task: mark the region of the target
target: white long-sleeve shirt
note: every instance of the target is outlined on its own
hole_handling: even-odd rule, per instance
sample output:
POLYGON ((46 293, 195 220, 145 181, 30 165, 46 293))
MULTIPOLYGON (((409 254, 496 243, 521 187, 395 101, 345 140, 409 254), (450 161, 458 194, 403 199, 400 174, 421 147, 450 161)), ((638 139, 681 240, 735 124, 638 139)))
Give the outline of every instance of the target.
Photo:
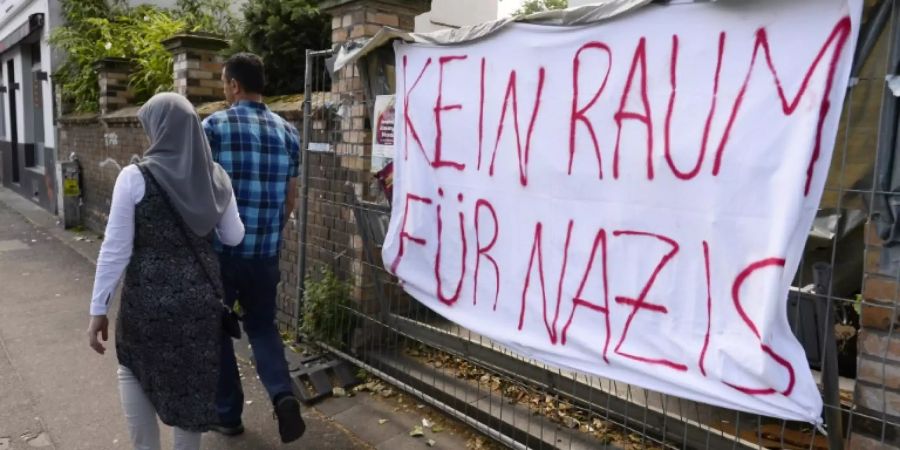
MULTIPOLYGON (((129 165, 122 170, 117 178, 113 192, 110 212, 104 238, 98 259, 90 311, 91 316, 106 315, 108 310, 109 302, 132 256, 135 227, 135 206, 143 199, 145 192, 144 176, 136 165, 129 165)), ((236 201, 233 195, 230 202, 216 229, 217 236, 223 244, 231 246, 239 244, 244 239, 245 229, 239 215, 236 201)))

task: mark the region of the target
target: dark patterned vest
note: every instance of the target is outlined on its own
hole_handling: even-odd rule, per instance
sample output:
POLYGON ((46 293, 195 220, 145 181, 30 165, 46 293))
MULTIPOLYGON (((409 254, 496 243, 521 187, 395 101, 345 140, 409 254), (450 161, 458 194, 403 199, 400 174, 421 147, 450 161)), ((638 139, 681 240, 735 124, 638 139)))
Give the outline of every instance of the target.
POLYGON ((133 252, 126 272, 121 304, 116 327, 116 345, 119 362, 134 373, 163 423, 192 431, 204 431, 217 420, 215 399, 219 368, 220 341, 222 337, 221 302, 222 286, 217 258, 208 240, 195 234, 182 224, 180 215, 169 206, 164 191, 145 168, 140 167, 145 183, 145 195, 135 207, 135 230, 133 252))

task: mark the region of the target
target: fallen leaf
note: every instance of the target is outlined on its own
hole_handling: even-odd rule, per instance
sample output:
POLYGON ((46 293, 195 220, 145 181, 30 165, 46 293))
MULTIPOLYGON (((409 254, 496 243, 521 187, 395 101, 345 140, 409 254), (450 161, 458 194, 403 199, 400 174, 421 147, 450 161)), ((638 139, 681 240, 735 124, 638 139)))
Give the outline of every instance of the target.
POLYGON ((431 427, 431 431, 435 433, 439 433, 443 431, 444 431, 444 427, 440 424, 436 424, 431 427))
POLYGON ((422 427, 420 426, 416 426, 409 432, 409 436, 414 437, 420 437, 424 436, 424 431, 422 427))
POLYGON ((564 416, 563 418, 563 422, 567 427, 572 429, 577 428, 581 425, 580 424, 578 420, 572 417, 568 416, 564 416))
POLYGON ((248 405, 252 405, 253 403, 253 401, 251 400, 249 400, 245 402, 247 406, 248 405))
POLYGON ((433 447, 436 443, 437 442, 432 439, 429 439, 426 443, 429 447, 433 447))
POLYGON ((834 326, 835 330, 835 338, 842 341, 849 339, 856 335, 856 328, 850 325, 838 324, 834 326))
POLYGON ((50 439, 48 434, 43 432, 35 436, 26 440, 27 444, 31 447, 40 448, 52 446, 52 442, 50 439))
POLYGON ((379 419, 378 422, 381 426, 382 425, 388 422, 388 419, 379 419))
POLYGON ((425 428, 431 428, 434 424, 433 422, 426 418, 423 418, 422 421, 422 426, 425 428))
POLYGON ((36 437, 38 435, 30 431, 26 431, 20 435, 20 439, 24 440, 22 441, 27 441, 36 437))

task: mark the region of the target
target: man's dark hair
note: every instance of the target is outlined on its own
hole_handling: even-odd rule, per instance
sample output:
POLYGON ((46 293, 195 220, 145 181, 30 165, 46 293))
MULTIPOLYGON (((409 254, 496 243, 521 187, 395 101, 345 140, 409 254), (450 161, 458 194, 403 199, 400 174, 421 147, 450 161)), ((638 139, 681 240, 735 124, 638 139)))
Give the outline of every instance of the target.
POLYGON ((236 80, 243 90, 255 94, 262 94, 265 86, 265 73, 263 61, 260 57, 252 53, 242 52, 231 56, 225 63, 225 76, 227 80, 236 80))

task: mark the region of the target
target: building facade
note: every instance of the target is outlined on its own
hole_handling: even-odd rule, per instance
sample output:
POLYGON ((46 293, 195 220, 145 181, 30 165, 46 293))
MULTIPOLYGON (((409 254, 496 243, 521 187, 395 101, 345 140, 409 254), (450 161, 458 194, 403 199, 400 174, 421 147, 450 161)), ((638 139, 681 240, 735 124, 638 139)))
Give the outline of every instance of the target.
POLYGON ((50 75, 54 68, 55 58, 48 42, 51 28, 60 23, 60 12, 58 2, 47 0, 0 0, 0 181, 2 185, 35 202, 51 212, 57 212, 57 194, 59 190, 56 174, 56 138, 54 124, 54 89, 50 75))

